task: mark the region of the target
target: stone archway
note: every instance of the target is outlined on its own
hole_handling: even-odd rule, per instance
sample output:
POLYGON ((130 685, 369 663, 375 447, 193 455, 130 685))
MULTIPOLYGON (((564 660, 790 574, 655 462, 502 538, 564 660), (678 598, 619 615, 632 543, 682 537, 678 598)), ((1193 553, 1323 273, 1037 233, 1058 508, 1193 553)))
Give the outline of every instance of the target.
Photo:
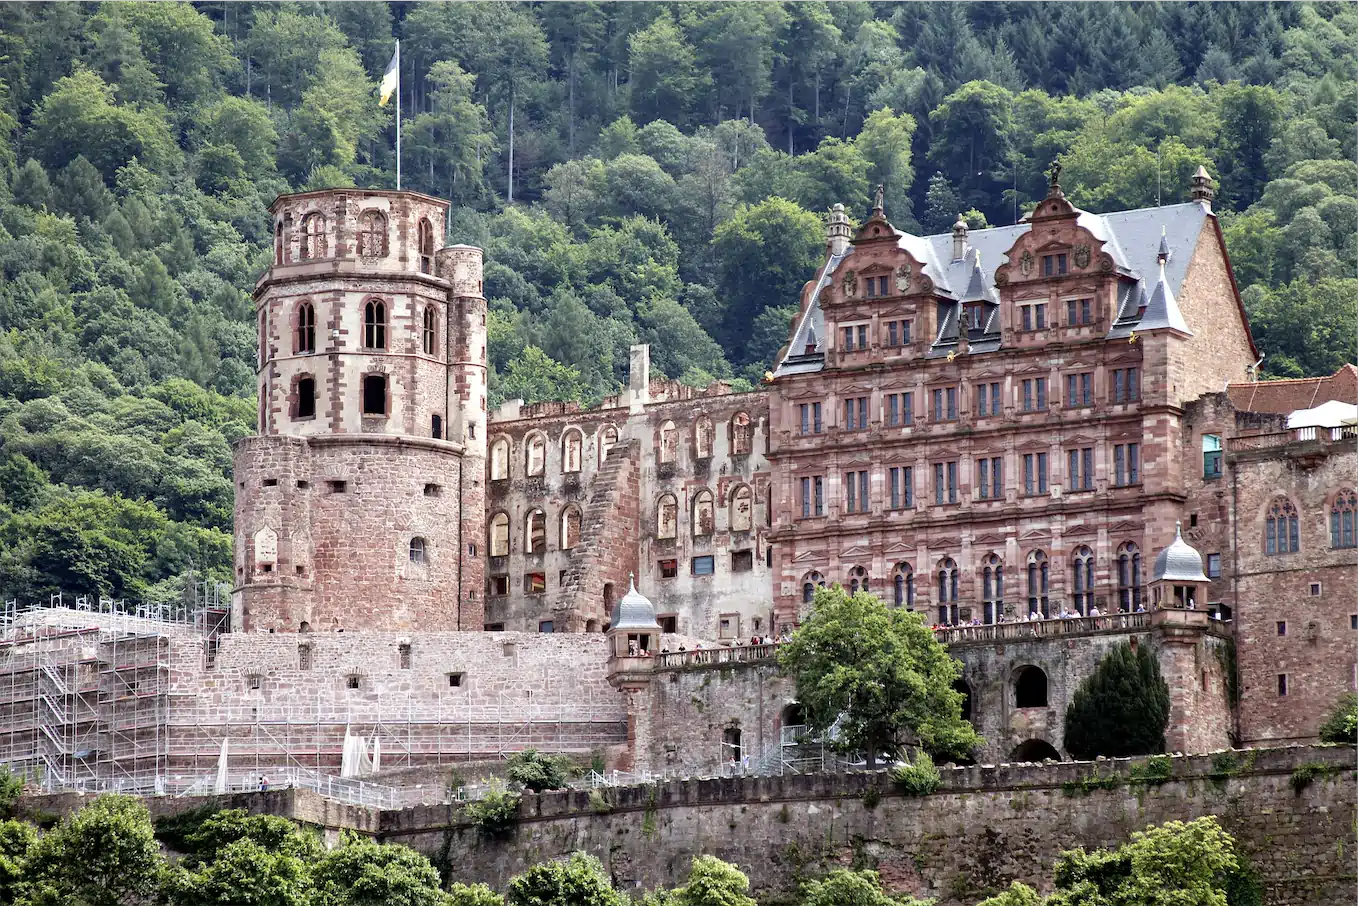
POLYGON ((1040 762, 1046 760, 1060 761, 1061 757, 1058 751, 1047 741, 1039 739, 1029 739, 1021 743, 1012 750, 1009 757, 1009 762, 1040 762))

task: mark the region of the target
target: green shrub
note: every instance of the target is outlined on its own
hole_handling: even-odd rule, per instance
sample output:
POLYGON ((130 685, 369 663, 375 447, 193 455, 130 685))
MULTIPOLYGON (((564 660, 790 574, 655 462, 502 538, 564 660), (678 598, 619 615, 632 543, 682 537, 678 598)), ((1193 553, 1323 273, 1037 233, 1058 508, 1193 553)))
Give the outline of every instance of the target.
POLYGON ((1340 698, 1334 709, 1321 726, 1319 733, 1320 741, 1324 743, 1344 743, 1353 744, 1358 743, 1358 693, 1347 693, 1340 698))
POLYGON ((511 781, 536 792, 546 791, 565 788, 571 764, 568 759, 562 756, 543 755, 534 749, 530 748, 511 756, 508 760, 508 776, 511 781))
POLYGON ((917 754, 913 762, 899 765, 892 769, 891 778, 904 794, 910 796, 923 796, 934 792, 941 783, 941 775, 928 754, 921 750, 917 754))
POLYGON ((24 785, 24 779, 20 776, 11 774, 6 767, 0 767, 0 819, 10 818, 14 816, 17 801, 22 793, 24 785))
POLYGON ((588 797, 589 805, 592 811, 597 814, 606 814, 612 811, 612 806, 605 795, 598 789, 590 789, 588 797))
POLYGON ((1072 756, 1079 759, 1092 759, 1098 756, 1119 757, 1153 754, 1164 751, 1164 737, 1169 715, 1169 690, 1160 673, 1158 661, 1145 645, 1134 652, 1129 644, 1124 643, 1110 650, 1078 688, 1065 716, 1065 746, 1072 756))
POLYGON ((504 788, 494 787, 481 799, 468 803, 464 811, 475 827, 486 837, 497 838, 507 836, 517 822, 520 795, 504 788))
POLYGON ((1172 760, 1165 755, 1148 759, 1145 763, 1132 766, 1129 773, 1129 779, 1133 782, 1148 785, 1160 785, 1170 780, 1172 776, 1172 760))
POLYGON ((1296 768, 1290 778, 1291 785, 1295 793, 1299 795, 1318 777, 1323 777, 1331 773, 1335 770, 1329 765, 1319 762, 1306 762, 1296 768))

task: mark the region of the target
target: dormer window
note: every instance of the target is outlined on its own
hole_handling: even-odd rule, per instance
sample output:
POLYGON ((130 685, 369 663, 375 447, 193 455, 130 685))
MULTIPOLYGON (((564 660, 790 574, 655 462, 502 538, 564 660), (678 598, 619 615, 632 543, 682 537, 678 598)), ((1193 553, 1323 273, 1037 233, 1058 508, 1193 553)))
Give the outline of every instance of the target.
POLYGON ((964 315, 967 327, 970 331, 979 331, 984 329, 986 320, 985 304, 981 303, 973 303, 965 306, 964 311, 964 315))
POLYGON ((1044 277, 1064 275, 1068 272, 1068 255, 1064 253, 1059 254, 1047 255, 1042 256, 1042 273, 1044 277))
POLYGON ((842 330, 844 351, 865 350, 868 346, 868 324, 863 324, 844 326, 842 330))
POLYGON ((865 294, 867 298, 873 298, 884 297, 889 294, 888 283, 889 279, 887 275, 878 277, 867 277, 865 281, 865 294))

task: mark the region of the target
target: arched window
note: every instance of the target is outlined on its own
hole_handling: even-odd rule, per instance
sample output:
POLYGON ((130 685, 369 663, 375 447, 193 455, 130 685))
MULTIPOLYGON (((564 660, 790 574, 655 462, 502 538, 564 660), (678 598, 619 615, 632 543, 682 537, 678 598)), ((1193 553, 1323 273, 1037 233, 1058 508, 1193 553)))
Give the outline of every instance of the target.
POLYGON ((362 213, 360 217, 357 241, 357 252, 360 257, 381 257, 386 255, 388 251, 387 234, 387 220, 381 212, 374 210, 369 210, 362 213))
POLYGON ((1118 570, 1119 610, 1123 612, 1139 611, 1143 609, 1142 596, 1141 557, 1137 545, 1132 542, 1125 542, 1118 548, 1118 570))
POLYGON ((573 429, 569 429, 563 434, 561 443, 562 471, 567 474, 579 473, 582 468, 582 458, 583 440, 580 431, 573 429))
POLYGON ((1003 560, 997 554, 991 553, 983 560, 982 580, 983 602, 983 618, 985 624, 998 623, 1003 613, 1003 560))
POLYGON ((698 491, 693 497, 693 510, 692 533, 694 537, 703 537, 712 535, 714 531, 714 502, 712 492, 705 488, 698 491))
POLYGON ((325 218, 320 213, 310 213, 302 219, 302 229, 303 233, 300 253, 300 257, 304 260, 323 258, 326 254, 325 218))
POLYGON ((750 418, 748 414, 741 412, 735 415, 731 421, 731 455, 740 455, 749 454, 751 447, 751 439, 750 418))
POLYGON ((560 536, 559 541, 561 550, 569 550, 575 547, 579 541, 581 525, 581 514, 579 508, 572 506, 568 506, 562 510, 560 518, 560 536))
POLYGON ((423 315, 422 338, 422 348, 426 355, 435 355, 436 343, 436 314, 435 307, 431 305, 425 308, 423 315))
POLYGON ((818 572, 812 571, 803 576, 802 583, 802 597, 803 603, 811 603, 813 602, 816 589, 825 587, 825 581, 822 575, 818 572))
POLYGON ((959 579, 957 566, 954 560, 950 558, 944 558, 938 562, 937 577, 938 599, 938 623, 946 625, 956 624, 958 617, 958 607, 957 603, 959 586, 959 579))
POLYGON ((1277 497, 1272 503, 1266 516, 1265 549, 1266 554, 1293 553, 1299 551, 1299 525, 1297 512, 1290 500, 1284 497, 1277 497))
POLYGON ((427 563, 427 559, 426 542, 424 538, 416 536, 411 538, 409 545, 409 550, 408 554, 410 563, 418 565, 423 565, 427 563))
POLYGON ((1031 665, 1022 667, 1018 670, 1015 676, 1015 707, 1020 708, 1031 708, 1046 707, 1048 703, 1048 682, 1046 674, 1039 668, 1031 665))
POLYGON ((1082 616, 1087 616, 1094 603, 1094 558, 1092 550, 1087 546, 1081 546, 1074 551, 1072 568, 1073 578, 1073 597, 1075 610, 1082 616))
POLYGON ((660 434, 659 462, 663 464, 675 462, 677 458, 678 438, 678 429, 672 421, 666 421, 661 425, 660 434))
POLYGON ((903 606, 908 610, 913 611, 915 600, 915 583, 912 565, 906 562, 902 562, 897 564, 893 572, 893 603, 898 607, 903 606))
POLYGON ((861 591, 865 593, 869 591, 869 579, 867 571, 864 567, 858 566, 854 566, 848 572, 848 589, 850 594, 854 594, 861 591))
POLYGON ((1049 583, 1049 562, 1044 552, 1038 550, 1030 553, 1027 558, 1028 614, 1038 613, 1045 619, 1050 616, 1048 595, 1049 583))
POLYGON ((387 349, 387 308, 384 301, 375 299, 367 302, 365 306, 364 321, 364 344, 367 349, 387 349))
POLYGON ((753 493, 748 485, 739 485, 731 492, 729 514, 729 523, 731 532, 748 531, 752 530, 752 521, 753 493))
POLYGON ((509 516, 502 512, 494 515, 490 523, 488 543, 489 555, 493 557, 502 557, 509 555, 510 545, 510 523, 509 516))
POLYGON ((295 405, 294 410, 296 418, 313 418, 316 413, 316 381, 311 375, 302 375, 297 378, 295 393, 295 405))
POLYGON ((618 432, 616 427, 611 425, 606 425, 599 430, 598 439, 598 463, 599 467, 603 466, 608 455, 611 450, 618 442, 618 432))
POLYGON ((509 465, 510 443, 506 437, 502 436, 495 439, 491 444, 489 453, 490 465, 490 480, 501 480, 509 478, 509 465))
POLYGON ((661 496, 657 502, 656 533, 658 539, 673 539, 677 537, 677 501, 673 495, 667 494, 661 496))
POLYGON ((534 433, 527 438, 525 444, 525 474, 529 476, 540 476, 544 474, 545 468, 546 439, 541 433, 534 433))
POLYGON ((1358 547, 1358 541, 1355 537, 1355 514, 1358 510, 1358 497, 1352 489, 1343 489, 1336 496, 1332 505, 1330 514, 1331 544, 1332 548, 1351 548, 1358 547))
POLYGON ((695 458, 700 459, 710 458, 712 454, 713 434, 713 424, 709 418, 702 416, 695 421, 694 432, 695 458))
POLYGON ((299 304, 297 311, 295 343, 295 353, 300 354, 310 354, 315 352, 315 311, 311 302, 304 301, 299 304))
POLYGON ((525 553, 536 554, 545 552, 547 540, 546 517, 545 512, 540 509, 533 509, 528 515, 525 525, 525 553))
POLYGON ((387 375, 378 373, 364 375, 362 379, 361 410, 363 415, 388 415, 388 382, 387 375))
POLYGON ((432 224, 428 218, 421 218, 418 227, 418 236, 420 267, 422 273, 429 274, 433 272, 434 241, 434 232, 432 224))
POLYGON ((286 238, 283 222, 281 220, 276 224, 275 235, 275 265, 282 265, 284 261, 286 238))

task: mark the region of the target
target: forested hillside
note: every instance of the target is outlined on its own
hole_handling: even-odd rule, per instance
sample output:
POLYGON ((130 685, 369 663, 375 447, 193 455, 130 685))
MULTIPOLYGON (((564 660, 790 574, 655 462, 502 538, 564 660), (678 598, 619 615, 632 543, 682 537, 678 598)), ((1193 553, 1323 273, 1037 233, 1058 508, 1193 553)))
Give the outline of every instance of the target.
POLYGON ((249 287, 267 262, 268 204, 278 192, 333 185, 394 186, 394 106, 379 107, 376 88, 397 36, 403 41, 404 186, 454 199, 450 239, 486 248, 494 397, 596 399, 619 385, 630 343, 651 341, 656 369, 689 382, 757 382, 786 333, 798 290, 822 255, 822 214, 836 201, 863 217, 874 185, 885 184, 887 213, 901 229, 940 232, 963 210, 973 226, 1010 223, 1044 192, 1044 168, 1059 157, 1066 191, 1084 208, 1109 210, 1181 201, 1199 163, 1219 179, 1217 206, 1269 375, 1320 374, 1354 357, 1358 207, 1354 88, 1358 11, 1349 3, 466 3, 2 4, 0 14, 0 594, 34 601, 57 589, 167 601, 183 595, 188 573, 230 581, 230 441, 252 431, 254 349, 249 287))

